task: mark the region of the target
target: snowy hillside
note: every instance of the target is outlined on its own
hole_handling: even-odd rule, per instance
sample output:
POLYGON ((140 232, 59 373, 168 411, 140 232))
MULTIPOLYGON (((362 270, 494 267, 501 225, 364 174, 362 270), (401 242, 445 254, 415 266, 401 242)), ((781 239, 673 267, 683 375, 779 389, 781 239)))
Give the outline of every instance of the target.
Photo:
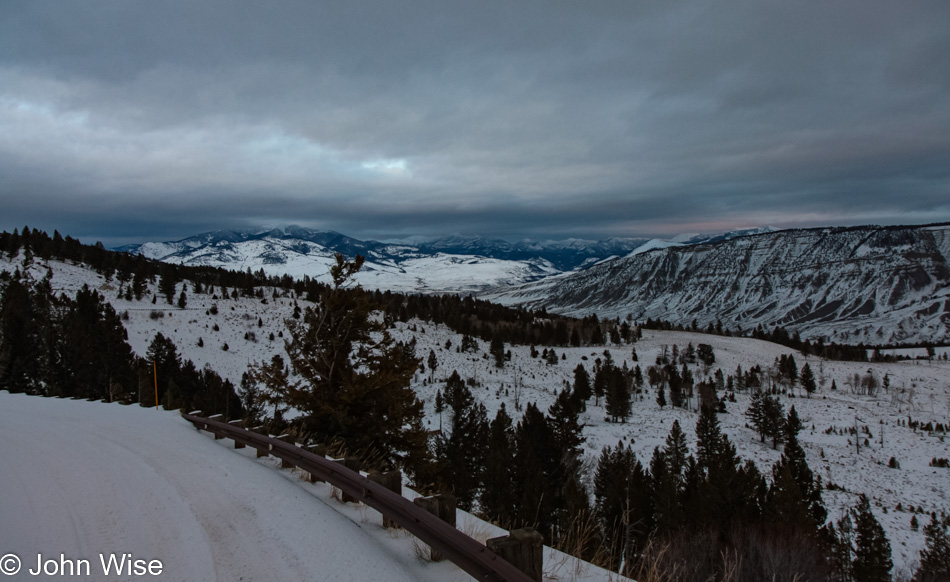
POLYGON ((729 329, 780 325, 807 338, 824 337, 839 343, 883 344, 901 342, 950 342, 950 225, 924 227, 866 227, 842 229, 791 230, 741 237, 716 243, 682 246, 654 242, 622 259, 604 262, 586 270, 482 294, 483 299, 577 316, 596 314, 603 317, 657 318, 689 326, 694 319, 703 328, 719 319, 729 329))
MULTIPOLYGON (((608 349, 618 366, 648 368, 662 351, 705 343, 713 347, 717 361, 707 369, 695 364, 691 366, 697 382, 722 371, 725 375, 760 364, 767 372, 781 355, 793 354, 801 368, 807 361, 817 377, 819 390, 809 399, 796 388, 780 399, 786 409, 794 404, 806 427, 800 437, 813 470, 827 484, 836 485, 823 494, 832 519, 854 504, 858 493, 868 493, 894 547, 894 560, 899 569, 911 567, 923 542, 923 534, 910 528, 910 506, 929 512, 950 510, 949 470, 930 466, 931 458, 950 458, 950 446, 944 434, 914 428, 907 421, 948 424, 950 420, 950 364, 941 360, 870 363, 823 361, 768 342, 693 333, 645 331, 643 339, 631 346, 557 347, 558 363, 549 364, 539 357, 530 357, 530 346, 507 346, 513 356, 503 369, 496 369, 484 341, 475 353, 458 353, 461 336, 443 326, 413 320, 396 324, 395 338, 416 341, 416 354, 424 360, 431 349, 439 362, 436 369, 417 372, 412 385, 424 404, 429 429, 439 428, 440 420, 434 406, 436 391, 444 387, 444 379, 454 370, 475 385, 474 395, 487 406, 490 418, 502 402, 517 420, 518 410, 533 400, 543 412, 554 402, 556 393, 573 380, 572 370, 581 363, 592 373, 594 363, 608 349), (852 394, 855 376, 889 380, 889 390, 880 389, 872 396, 852 394), (899 469, 887 467, 891 456, 901 463, 899 469), (858 426, 860 442, 849 432, 858 426), (635 347, 639 361, 631 358, 635 347)), ((126 312, 130 346, 141 356, 157 331, 173 340, 182 355, 200 366, 207 364, 237 384, 249 363, 265 360, 283 350, 284 319, 292 314, 294 298, 274 297, 266 290, 267 304, 256 298, 214 299, 204 294, 189 294, 188 309, 181 310, 145 299, 141 301, 118 299, 115 284, 81 267, 50 261, 54 289, 71 293, 86 283, 102 292, 120 313, 126 312), (218 306, 218 315, 210 314, 212 304, 218 306)), ((691 444, 697 415, 694 410, 659 408, 650 386, 633 404, 632 418, 625 424, 606 423, 603 403, 591 400, 583 419, 588 479, 592 478, 595 460, 603 446, 630 443, 642 462, 648 462, 653 449, 663 443, 674 419, 679 420, 691 444)), ((748 393, 738 393, 719 419, 743 458, 752 459, 766 475, 780 455, 747 426, 748 393)), ((46 264, 35 265, 37 277, 46 272, 46 264)), ((0 269, 14 267, 0 261, 0 269)), ((938 358, 947 350, 937 349, 938 358)))

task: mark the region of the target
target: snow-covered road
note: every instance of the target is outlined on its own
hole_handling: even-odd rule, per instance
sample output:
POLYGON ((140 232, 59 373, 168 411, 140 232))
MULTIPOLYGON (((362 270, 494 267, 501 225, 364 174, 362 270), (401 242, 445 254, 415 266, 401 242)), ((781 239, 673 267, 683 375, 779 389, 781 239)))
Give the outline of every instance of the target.
POLYGON ((16 554, 23 564, 19 575, 11 579, 39 579, 28 572, 36 569, 39 554, 60 564, 60 555, 82 566, 77 560, 89 560, 90 579, 132 579, 128 576, 103 576, 99 555, 130 554, 137 560, 161 560, 163 572, 159 580, 366 580, 409 581, 428 578, 432 573, 412 553, 384 545, 366 529, 379 527, 352 521, 271 468, 226 450, 174 413, 112 404, 40 398, 0 392, 0 555, 16 554))

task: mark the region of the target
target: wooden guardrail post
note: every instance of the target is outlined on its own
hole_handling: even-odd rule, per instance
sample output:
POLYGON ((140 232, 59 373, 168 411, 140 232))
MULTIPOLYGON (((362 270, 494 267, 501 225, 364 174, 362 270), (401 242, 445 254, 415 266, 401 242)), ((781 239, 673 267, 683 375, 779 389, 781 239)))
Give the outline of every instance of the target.
MULTIPOLYGON (((295 445, 294 441, 290 435, 285 433, 275 437, 274 438, 291 445, 295 445)), ((281 458, 281 468, 285 469, 294 468, 294 464, 282 458, 281 458)))
MULTIPOLYGON (((360 460, 356 457, 346 457, 339 459, 332 459, 332 461, 340 465, 357 473, 360 471, 360 460)), ((352 496, 341 490, 341 501, 345 503, 349 502, 354 503, 359 502, 358 498, 352 496)))
MULTIPOLYGON (((237 428, 243 428, 244 421, 239 419, 237 420, 233 420, 227 423, 237 428)), ((247 446, 243 443, 236 440, 234 442, 234 448, 237 449, 245 448, 247 446)))
MULTIPOLYGON (((402 495, 402 473, 397 470, 384 472, 374 471, 368 474, 368 479, 385 487, 389 490, 399 495, 402 495)), ((383 527, 390 528, 395 528, 399 526, 397 523, 383 514, 383 527)))
MULTIPOLYGON (((214 414, 216 415, 209 416, 208 419, 220 422, 225 422, 224 414, 214 414)), ((225 435, 219 431, 214 431, 214 440, 220 440, 225 438, 225 435)))
MULTIPOLYGON (((256 451, 256 458, 261 458, 269 455, 269 448, 255 447, 256 451)), ((268 436, 267 432, 263 426, 256 426, 258 427, 253 427, 248 430, 261 435, 268 436)))
MULTIPOLYGON (((327 448, 326 445, 320 444, 306 446, 306 450, 311 453, 321 457, 326 457, 326 452, 327 448)), ((315 474, 311 472, 308 479, 310 483, 324 482, 323 479, 318 478, 315 474)))
POLYGON ((509 536, 504 536, 488 539, 486 543, 487 547, 536 581, 541 582, 543 561, 543 536, 531 527, 510 531, 509 536))
MULTIPOLYGON (((456 516, 457 498, 451 495, 440 494, 429 497, 418 497, 413 500, 414 504, 424 509, 452 527, 456 527, 456 516)), ((441 561, 443 557, 440 552, 430 547, 430 556, 433 561, 441 561)))

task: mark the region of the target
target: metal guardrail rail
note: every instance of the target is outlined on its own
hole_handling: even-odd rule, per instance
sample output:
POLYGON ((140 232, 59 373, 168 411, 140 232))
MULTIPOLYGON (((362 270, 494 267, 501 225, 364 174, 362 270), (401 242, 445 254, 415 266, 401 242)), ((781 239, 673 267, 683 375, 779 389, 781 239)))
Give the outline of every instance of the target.
POLYGON ((182 416, 197 428, 251 447, 277 457, 302 469, 340 489, 346 494, 375 509, 440 553, 477 580, 489 582, 533 582, 530 577, 480 543, 403 497, 349 469, 324 457, 306 451, 290 443, 226 423, 182 412, 182 416))

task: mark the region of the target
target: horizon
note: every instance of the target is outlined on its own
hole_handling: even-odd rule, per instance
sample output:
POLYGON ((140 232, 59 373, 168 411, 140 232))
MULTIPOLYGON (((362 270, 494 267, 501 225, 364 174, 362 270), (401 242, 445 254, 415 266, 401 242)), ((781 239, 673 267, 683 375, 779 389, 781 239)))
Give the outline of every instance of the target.
POLYGON ((681 232, 666 236, 610 236, 602 238, 565 237, 525 238, 518 239, 471 234, 452 233, 429 235, 406 235, 400 238, 364 238, 331 228, 322 229, 306 227, 296 224, 271 225, 233 229, 221 228, 198 232, 176 238, 160 240, 130 240, 116 244, 109 244, 101 237, 83 238, 57 228, 46 229, 30 224, 25 224, 9 229, 0 227, 0 232, 19 232, 24 227, 41 230, 51 237, 57 231, 61 236, 74 238, 84 245, 94 245, 100 243, 109 250, 120 250, 124 247, 132 247, 150 243, 175 243, 197 237, 219 233, 230 233, 256 235, 276 230, 285 230, 291 228, 302 228, 317 233, 332 233, 363 242, 371 242, 412 246, 455 237, 466 239, 479 239, 487 241, 501 241, 510 244, 521 242, 543 243, 575 240, 592 243, 614 240, 642 240, 646 242, 656 240, 673 243, 678 238, 707 236, 712 237, 731 233, 755 230, 762 231, 750 233, 751 236, 781 232, 789 230, 806 230, 867 228, 923 228, 937 226, 950 225, 949 221, 908 224, 856 224, 850 225, 830 224, 785 228, 778 228, 770 225, 737 227, 729 230, 706 232, 681 232))

